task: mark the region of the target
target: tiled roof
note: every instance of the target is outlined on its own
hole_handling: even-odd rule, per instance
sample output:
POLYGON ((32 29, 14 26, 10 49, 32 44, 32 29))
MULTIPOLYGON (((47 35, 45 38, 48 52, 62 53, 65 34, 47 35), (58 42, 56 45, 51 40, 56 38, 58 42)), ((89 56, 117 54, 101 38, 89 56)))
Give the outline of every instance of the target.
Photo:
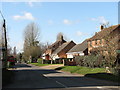
POLYGON ((56 45, 62 42, 65 43, 67 41, 63 40, 64 41, 57 41, 48 47, 51 49, 55 46, 53 45, 56 45))
POLYGON ((64 43, 56 49, 53 53, 53 54, 57 54, 61 51, 68 45, 69 45, 69 43, 73 42, 71 41, 69 42, 64 43))
POLYGON ((110 34, 113 30, 117 29, 120 25, 120 24, 112 26, 111 26, 107 28, 105 28, 99 32, 98 32, 92 37, 88 39, 89 41, 102 39, 106 36, 110 34))
POLYGON ((83 51, 88 48, 87 39, 80 44, 75 45, 73 48, 68 51, 68 53, 74 52, 78 52, 83 51))

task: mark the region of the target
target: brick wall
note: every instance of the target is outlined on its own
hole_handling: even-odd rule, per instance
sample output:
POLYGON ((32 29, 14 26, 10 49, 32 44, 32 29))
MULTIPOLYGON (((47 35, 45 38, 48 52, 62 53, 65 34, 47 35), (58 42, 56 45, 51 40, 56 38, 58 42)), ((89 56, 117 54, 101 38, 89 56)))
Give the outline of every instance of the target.
POLYGON ((99 40, 88 41, 88 53, 90 53, 90 51, 94 48, 100 47, 105 45, 105 40, 103 39, 99 40))
POLYGON ((66 54, 72 47, 76 45, 72 40, 59 54, 58 52, 58 56, 62 58, 67 58, 67 54, 66 54))

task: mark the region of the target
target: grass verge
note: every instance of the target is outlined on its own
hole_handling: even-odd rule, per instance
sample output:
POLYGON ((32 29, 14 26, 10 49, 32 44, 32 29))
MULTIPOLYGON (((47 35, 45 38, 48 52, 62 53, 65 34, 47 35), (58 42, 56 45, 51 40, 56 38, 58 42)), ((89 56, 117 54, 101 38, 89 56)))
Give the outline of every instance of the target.
POLYGON ((93 73, 105 73, 105 69, 103 68, 91 68, 78 66, 65 66, 57 68, 54 70, 59 70, 68 71, 68 72, 82 74, 83 75, 93 73))
POLYGON ((91 68, 87 67, 75 66, 64 66, 62 67, 57 68, 54 70, 59 70, 66 71, 72 73, 76 73, 81 74, 87 77, 90 77, 100 79, 107 80, 115 82, 120 82, 120 76, 116 76, 112 74, 108 73, 106 73, 105 68, 91 68))

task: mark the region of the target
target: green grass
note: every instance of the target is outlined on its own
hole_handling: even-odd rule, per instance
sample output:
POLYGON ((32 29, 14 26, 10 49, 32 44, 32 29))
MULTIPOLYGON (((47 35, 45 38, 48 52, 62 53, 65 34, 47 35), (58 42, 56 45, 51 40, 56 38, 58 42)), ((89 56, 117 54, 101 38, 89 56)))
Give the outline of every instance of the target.
POLYGON ((87 67, 75 66, 65 66, 57 68, 54 70, 60 70, 69 72, 73 73, 77 73, 83 75, 87 77, 90 77, 100 79, 111 81, 116 82, 120 82, 120 76, 118 76, 108 73, 106 73, 105 68, 91 68, 87 67))
POLYGON ((34 63, 30 63, 30 64, 38 66, 43 66, 54 65, 61 65, 59 64, 46 64, 34 63))
POLYGON ((84 75, 86 74, 95 73, 105 73, 105 69, 103 68, 91 68, 78 66, 65 66, 60 68, 62 69, 60 70, 67 71, 72 73, 76 73, 84 75))

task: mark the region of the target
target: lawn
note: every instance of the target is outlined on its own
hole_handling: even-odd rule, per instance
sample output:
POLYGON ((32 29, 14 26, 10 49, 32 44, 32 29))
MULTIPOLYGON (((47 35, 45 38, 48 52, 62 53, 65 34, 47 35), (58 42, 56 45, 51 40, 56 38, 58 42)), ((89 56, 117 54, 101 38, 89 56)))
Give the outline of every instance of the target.
POLYGON ((112 74, 108 73, 106 73, 105 68, 93 68, 78 66, 65 66, 57 68, 54 70, 60 70, 69 72, 73 73, 77 73, 86 76, 84 77, 89 77, 101 79, 106 80, 117 82, 120 82, 120 76, 116 76, 112 74))
POLYGON ((75 66, 65 66, 58 68, 55 70, 59 69, 64 71, 68 71, 68 72, 82 74, 83 75, 93 73, 105 73, 105 69, 103 68, 91 68, 87 67, 75 66))

